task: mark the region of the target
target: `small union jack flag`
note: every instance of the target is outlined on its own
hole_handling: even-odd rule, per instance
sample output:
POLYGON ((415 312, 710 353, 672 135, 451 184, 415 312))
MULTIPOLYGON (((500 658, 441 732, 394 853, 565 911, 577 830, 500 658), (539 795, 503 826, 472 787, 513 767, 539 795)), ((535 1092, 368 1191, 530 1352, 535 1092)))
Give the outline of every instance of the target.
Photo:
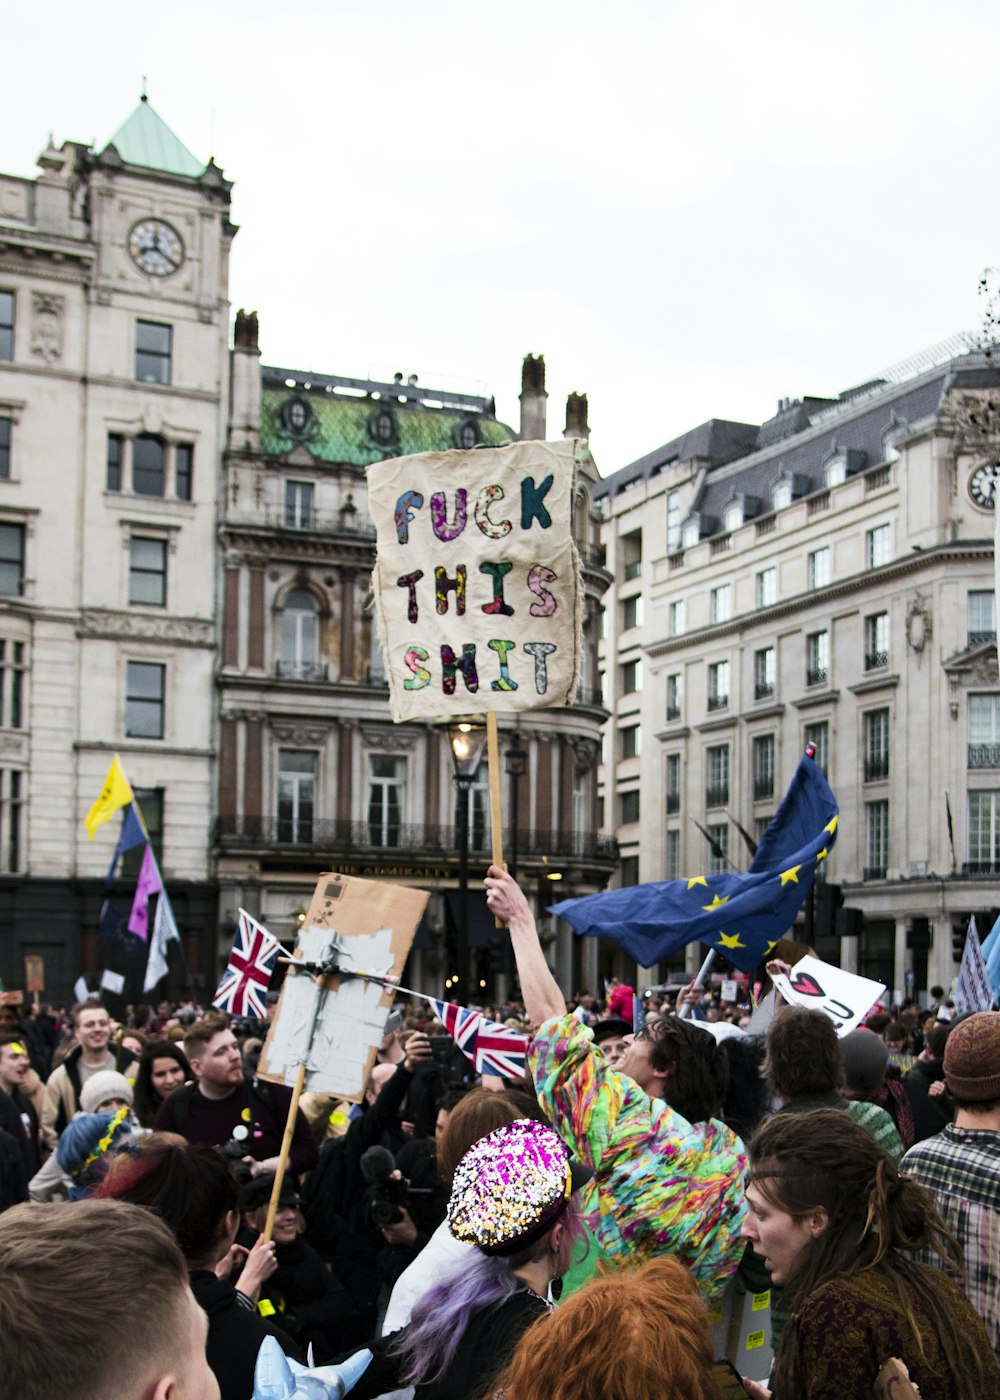
POLYGON ((521 1079, 526 1071, 526 1053, 530 1037, 526 1034, 484 1019, 481 1012, 428 997, 444 1026, 479 1074, 489 1074, 511 1079, 521 1079))
POLYGON ((244 910, 240 908, 236 934, 228 965, 212 1000, 212 1005, 235 1016, 266 1017, 266 993, 280 945, 276 939, 244 910))

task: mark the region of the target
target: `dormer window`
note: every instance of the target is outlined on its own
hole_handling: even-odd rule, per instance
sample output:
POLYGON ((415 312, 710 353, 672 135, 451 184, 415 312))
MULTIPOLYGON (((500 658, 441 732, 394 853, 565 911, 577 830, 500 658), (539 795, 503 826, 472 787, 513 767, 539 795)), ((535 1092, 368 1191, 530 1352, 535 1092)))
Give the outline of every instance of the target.
POLYGON ((907 431, 907 424, 901 420, 896 419, 882 435, 882 454, 883 462, 888 463, 896 462, 901 454, 901 443, 907 431))
POLYGON ((471 450, 477 446, 480 440, 479 427, 473 419, 466 419, 457 425, 454 431, 454 439, 457 447, 464 450, 471 450))
POLYGON ((374 441, 381 447, 388 448, 396 443, 398 435, 397 425, 395 416, 391 409, 383 407, 377 410, 369 420, 369 430, 374 441))
POLYGON ((687 517, 681 527, 681 544, 684 549, 690 548, 698 544, 701 537, 701 523, 700 516, 696 513, 687 517))
POLYGON ((823 468, 825 484, 828 489, 841 484, 846 480, 847 472, 846 454, 842 451, 838 451, 835 455, 828 459, 823 468))
POLYGON ((309 427, 312 415, 310 406, 306 400, 300 397, 292 397, 284 403, 281 410, 281 414, 284 425, 290 434, 299 437, 304 436, 309 427))
POLYGON ((784 471, 777 477, 772 485, 771 492, 772 508, 776 511, 784 509, 791 505, 793 501, 806 493, 807 485, 805 478, 801 474, 784 471))
POLYGON ((749 496, 741 493, 736 493, 726 504, 723 511, 723 528, 728 533, 737 529, 757 514, 759 503, 756 497, 749 496))

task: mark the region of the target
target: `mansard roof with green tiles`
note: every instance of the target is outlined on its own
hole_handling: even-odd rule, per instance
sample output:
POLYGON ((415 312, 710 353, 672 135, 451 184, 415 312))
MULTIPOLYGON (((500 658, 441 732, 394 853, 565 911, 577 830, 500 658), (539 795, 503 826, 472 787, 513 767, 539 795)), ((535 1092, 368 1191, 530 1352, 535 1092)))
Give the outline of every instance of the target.
POLYGON ((268 456, 281 457, 303 447, 317 463, 342 464, 364 467, 389 457, 483 445, 498 446, 515 441, 516 435, 509 426, 497 420, 492 398, 426 389, 412 381, 387 383, 334 376, 304 375, 299 371, 262 367, 261 449, 268 456))
POLYGON ((205 164, 194 156, 150 105, 144 94, 137 107, 110 140, 109 145, 113 146, 125 164, 158 171, 164 173, 197 178, 206 170, 205 164))

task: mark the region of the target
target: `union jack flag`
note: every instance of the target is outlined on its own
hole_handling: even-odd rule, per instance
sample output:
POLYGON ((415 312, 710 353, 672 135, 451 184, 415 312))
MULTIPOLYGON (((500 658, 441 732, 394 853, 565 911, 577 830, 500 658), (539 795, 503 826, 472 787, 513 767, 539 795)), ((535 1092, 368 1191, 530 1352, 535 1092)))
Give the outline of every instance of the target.
POLYGON ((212 1000, 212 1005, 235 1016, 266 1017, 266 993, 280 945, 276 939, 244 910, 240 908, 236 934, 228 965, 212 1000))
POLYGON ((521 1079, 526 1072, 526 1054, 530 1036, 500 1024, 485 1020, 481 1012, 428 997, 444 1026, 479 1074, 490 1074, 512 1079, 521 1079))

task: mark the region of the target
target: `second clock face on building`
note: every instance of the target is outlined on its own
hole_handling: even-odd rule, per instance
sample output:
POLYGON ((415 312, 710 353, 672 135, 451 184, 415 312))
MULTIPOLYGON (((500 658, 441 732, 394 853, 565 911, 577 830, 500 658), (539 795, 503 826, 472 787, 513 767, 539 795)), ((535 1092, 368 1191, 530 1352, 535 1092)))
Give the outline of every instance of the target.
POLYGON ((1000 465, 993 463, 980 465, 972 474, 969 481, 969 490, 973 501, 979 506, 985 509, 994 509, 996 504, 996 492, 998 480, 1000 476, 1000 465))
POLYGON ((129 233, 128 250, 132 259, 141 270, 151 276, 164 277, 178 270, 184 261, 184 249, 181 237, 171 225, 157 218, 146 218, 135 224, 129 233))

